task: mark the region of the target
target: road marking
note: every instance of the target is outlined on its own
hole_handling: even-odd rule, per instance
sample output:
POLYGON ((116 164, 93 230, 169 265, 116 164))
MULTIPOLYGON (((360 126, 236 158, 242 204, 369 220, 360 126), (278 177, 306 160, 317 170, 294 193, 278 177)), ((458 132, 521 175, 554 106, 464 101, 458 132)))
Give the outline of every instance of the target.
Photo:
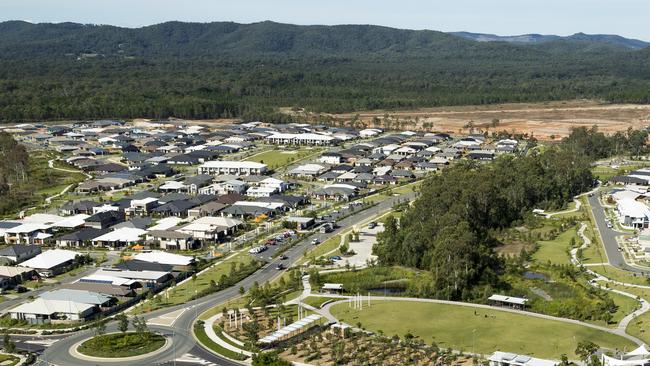
POLYGON ((149 324, 152 324, 164 326, 172 326, 175 322, 188 308, 183 308, 169 313, 167 313, 159 316, 148 321, 149 324))
POLYGON ((198 364, 203 365, 217 365, 213 363, 205 360, 194 355, 190 354, 185 354, 178 358, 177 357, 176 361, 183 362, 189 362, 198 364))

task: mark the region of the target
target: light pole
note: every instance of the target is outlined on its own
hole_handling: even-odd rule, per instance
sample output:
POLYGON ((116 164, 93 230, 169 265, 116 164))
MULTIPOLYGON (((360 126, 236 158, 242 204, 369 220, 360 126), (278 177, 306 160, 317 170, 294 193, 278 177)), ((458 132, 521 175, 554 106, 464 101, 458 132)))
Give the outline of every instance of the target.
POLYGON ((473 329, 472 332, 472 354, 475 355, 475 337, 476 329, 473 329))

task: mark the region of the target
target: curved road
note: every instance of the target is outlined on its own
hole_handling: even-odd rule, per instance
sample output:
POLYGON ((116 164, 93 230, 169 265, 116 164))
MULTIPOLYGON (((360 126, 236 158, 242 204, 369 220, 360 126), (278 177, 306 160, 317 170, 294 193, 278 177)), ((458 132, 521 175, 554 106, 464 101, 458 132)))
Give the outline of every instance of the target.
MULTIPOLYGON (((269 281, 281 273, 274 267, 282 261, 278 259, 273 259, 255 273, 233 286, 208 296, 179 305, 158 310, 142 315, 147 321, 177 310, 186 309, 174 322, 173 327, 154 325, 149 327, 164 334, 174 334, 172 346, 168 350, 141 360, 129 362, 133 366, 144 365, 148 366, 157 365, 174 364, 174 360, 188 354, 197 358, 219 365, 229 366, 238 364, 215 354, 198 345, 191 335, 192 327, 197 315, 215 306, 239 295, 239 287, 243 286, 247 290, 254 282, 261 283, 269 281)), ((301 258, 302 254, 309 249, 312 238, 317 237, 323 241, 359 223, 369 219, 381 213, 389 211, 395 203, 412 199, 416 193, 409 193, 404 195, 389 197, 377 205, 354 214, 338 222, 339 228, 327 234, 317 234, 307 237, 285 252, 288 257, 295 261, 301 258)), ((82 339, 93 336, 93 330, 87 330, 69 335, 59 336, 50 339, 58 339, 46 349, 45 355, 40 357, 37 365, 47 365, 44 360, 46 355, 48 363, 63 366, 87 366, 89 362, 72 357, 69 352, 70 347, 82 339)), ((42 337, 16 335, 12 337, 18 346, 44 339, 42 337)), ((116 365, 121 363, 108 360, 104 362, 92 362, 96 365, 116 365)), ((109 324, 107 331, 115 330, 115 324, 109 324)), ((182 363, 176 360, 176 366, 182 363)))

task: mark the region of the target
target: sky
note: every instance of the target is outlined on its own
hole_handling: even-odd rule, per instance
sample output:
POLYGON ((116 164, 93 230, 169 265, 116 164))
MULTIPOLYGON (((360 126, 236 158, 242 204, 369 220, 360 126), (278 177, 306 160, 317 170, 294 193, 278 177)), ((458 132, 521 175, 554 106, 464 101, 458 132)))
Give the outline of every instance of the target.
POLYGON ((173 20, 197 22, 229 21, 248 23, 269 20, 285 23, 309 25, 314 24, 371 24, 410 29, 427 29, 443 31, 465 31, 503 35, 512 35, 532 33, 566 35, 581 32, 592 34, 614 34, 650 41, 650 29, 648 22, 650 11, 650 0, 412 0, 164 0, 0 0, 0 21, 11 20, 24 20, 32 22, 71 22, 115 25, 129 27, 139 27, 173 20))

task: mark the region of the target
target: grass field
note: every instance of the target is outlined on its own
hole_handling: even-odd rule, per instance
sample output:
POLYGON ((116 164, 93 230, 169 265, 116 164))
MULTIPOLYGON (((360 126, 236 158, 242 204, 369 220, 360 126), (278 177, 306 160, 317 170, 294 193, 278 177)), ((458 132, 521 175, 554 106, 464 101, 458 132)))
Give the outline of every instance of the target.
MULTIPOLYGON (((648 344, 650 343, 650 313, 647 312, 633 319, 628 325, 625 332, 636 337, 648 344)), ((604 282, 600 282, 601 285, 611 288, 627 292, 635 295, 646 300, 650 300, 650 289, 647 289, 635 287, 618 285, 604 282)))
POLYGON ((370 307, 360 311, 349 308, 347 304, 334 305, 331 312, 340 320, 350 324, 361 323, 364 328, 375 331, 380 331, 389 336, 396 334, 402 337, 409 332, 427 343, 435 342, 439 347, 449 348, 471 352, 474 347, 476 352, 487 354, 497 350, 526 354, 537 357, 559 359, 560 354, 567 354, 572 360, 576 358, 574 351, 579 341, 588 340, 608 349, 618 349, 634 347, 633 343, 624 338, 588 327, 532 317, 495 310, 475 309, 468 307, 440 304, 393 301, 374 301, 370 307))
POLYGON ((577 228, 573 227, 557 236, 554 240, 538 242, 539 247, 537 251, 534 253, 533 258, 540 263, 545 263, 549 261, 555 264, 566 264, 570 263, 570 257, 568 251, 570 247, 570 242, 573 237, 576 243, 580 243, 579 237, 577 235, 577 228))
POLYGON ((609 265, 600 265, 596 266, 591 266, 587 268, 606 277, 610 279, 615 281, 634 284, 641 285, 650 285, 650 282, 648 281, 648 277, 644 277, 636 274, 632 272, 624 271, 609 265))
POLYGON ((293 149, 271 150, 254 155, 246 159, 246 161, 253 161, 263 163, 268 165, 270 169, 275 169, 283 167, 309 156, 319 153, 321 149, 309 148, 302 148, 298 149, 293 149))

